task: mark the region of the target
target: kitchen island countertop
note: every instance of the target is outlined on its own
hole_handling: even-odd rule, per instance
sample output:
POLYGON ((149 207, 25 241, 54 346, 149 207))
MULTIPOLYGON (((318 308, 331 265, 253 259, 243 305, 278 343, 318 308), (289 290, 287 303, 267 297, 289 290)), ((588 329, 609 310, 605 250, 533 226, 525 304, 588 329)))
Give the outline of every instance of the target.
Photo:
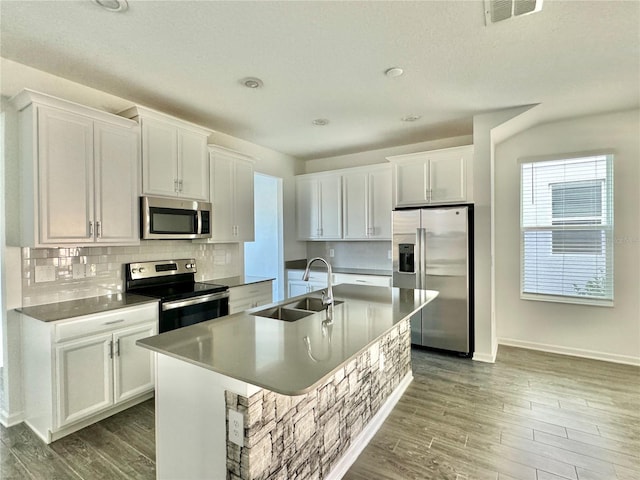
MULTIPOLYGON (((286 395, 300 395, 312 389, 387 332, 435 298, 438 293, 434 291, 351 285, 339 285, 334 288, 334 299, 344 302, 334 306, 332 324, 325 322, 327 313, 322 311, 291 322, 262 317, 255 313, 271 307, 264 306, 139 340, 137 344, 151 350, 204 368, 243 382, 286 395)), ((294 302, 298 299, 312 295, 305 295, 270 305, 275 306, 294 302)))

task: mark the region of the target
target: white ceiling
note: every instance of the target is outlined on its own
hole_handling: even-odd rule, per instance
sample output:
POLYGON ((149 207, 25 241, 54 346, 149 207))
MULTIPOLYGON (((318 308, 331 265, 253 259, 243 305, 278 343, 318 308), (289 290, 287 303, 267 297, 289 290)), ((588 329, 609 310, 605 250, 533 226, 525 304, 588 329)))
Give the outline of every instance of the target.
POLYGON ((539 102, 545 120, 640 106, 640 1, 571 1, 545 0, 542 12, 485 26, 482 0, 456 1, 161 1, 129 0, 128 12, 108 13, 89 0, 49 1, 1 0, 0 5, 1 56, 199 124, 306 160, 472 133, 472 115, 496 109, 539 102), (247 75, 262 78, 265 87, 251 91, 238 83, 247 75), (384 76, 385 69, 399 65, 406 73, 397 79, 384 76), (423 116, 417 123, 401 122, 400 118, 411 113, 423 116), (319 128, 310 124, 315 118, 328 118, 331 124, 319 128))

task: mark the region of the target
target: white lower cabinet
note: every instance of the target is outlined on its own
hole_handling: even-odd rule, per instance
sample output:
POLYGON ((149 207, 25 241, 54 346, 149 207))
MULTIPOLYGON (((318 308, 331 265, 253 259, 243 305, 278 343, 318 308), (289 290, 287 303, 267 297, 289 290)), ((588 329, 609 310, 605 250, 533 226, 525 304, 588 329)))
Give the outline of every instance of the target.
MULTIPOLYGON (((310 272, 309 280, 307 281, 302 280, 304 272, 303 270, 287 270, 287 297, 289 298, 309 293, 327 288, 327 273, 314 271, 310 272)), ((332 282, 335 277, 335 275, 333 275, 332 282)))
POLYGON ((157 302, 138 306, 122 308, 108 312, 52 322, 45 322, 23 315, 23 346, 22 351, 25 406, 25 421, 44 441, 48 443, 151 397, 154 390, 155 378, 153 353, 136 345, 136 340, 157 334, 158 312, 157 302))
POLYGON ((56 384, 58 409, 55 426, 59 428, 99 412, 113 404, 113 373, 112 360, 109 356, 112 334, 106 334, 79 340, 64 343, 55 347, 55 365, 57 382, 56 384))
POLYGON ((254 283, 232 287, 229 290, 229 314, 233 314, 273 302, 272 280, 267 281, 254 283))

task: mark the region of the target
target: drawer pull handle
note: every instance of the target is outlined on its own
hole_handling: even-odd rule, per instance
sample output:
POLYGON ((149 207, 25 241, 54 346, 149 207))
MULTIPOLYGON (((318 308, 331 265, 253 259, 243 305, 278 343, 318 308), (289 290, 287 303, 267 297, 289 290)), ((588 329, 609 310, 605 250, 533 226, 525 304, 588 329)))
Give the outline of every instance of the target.
POLYGON ((367 281, 366 280, 362 280, 356 279, 355 281, 358 283, 367 283, 367 281))
POLYGON ((122 319, 117 319, 119 320, 108 321, 110 322, 105 322, 104 325, 110 325, 124 322, 126 320, 122 319))

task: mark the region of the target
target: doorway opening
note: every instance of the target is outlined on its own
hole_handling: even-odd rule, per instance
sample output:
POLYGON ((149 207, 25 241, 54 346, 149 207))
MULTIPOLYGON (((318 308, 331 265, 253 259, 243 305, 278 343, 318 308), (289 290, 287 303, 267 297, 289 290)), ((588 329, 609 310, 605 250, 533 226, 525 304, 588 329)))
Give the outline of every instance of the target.
POLYGON ((273 285, 273 301, 281 301, 284 297, 283 208, 283 179, 260 173, 254 173, 254 182, 255 241, 244 243, 244 276, 252 276, 274 278, 273 285))

